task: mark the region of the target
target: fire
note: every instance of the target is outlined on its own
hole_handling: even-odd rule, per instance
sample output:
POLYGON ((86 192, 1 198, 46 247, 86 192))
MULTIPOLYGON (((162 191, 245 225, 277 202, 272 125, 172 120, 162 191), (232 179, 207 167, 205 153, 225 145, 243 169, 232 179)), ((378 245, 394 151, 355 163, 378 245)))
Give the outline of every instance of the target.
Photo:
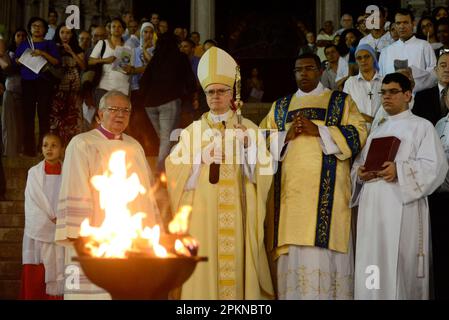
MULTIPOLYGON (((90 226, 89 220, 85 219, 81 226, 80 237, 90 238, 85 247, 91 256, 106 258, 127 258, 130 253, 141 253, 162 258, 175 256, 174 252, 170 254, 165 247, 160 244, 161 232, 159 225, 152 227, 143 227, 143 223, 146 213, 140 212, 132 214, 127 205, 133 202, 140 194, 144 194, 148 191, 141 185, 138 175, 134 173, 127 177, 126 155, 125 151, 117 151, 111 155, 107 172, 100 176, 94 176, 91 180, 92 185, 100 194, 100 205, 106 214, 102 225, 98 228, 90 226)), ((191 208, 184 207, 170 224, 170 230, 175 230, 175 234, 185 234, 188 228, 187 223, 191 208)), ((175 254, 190 256, 196 249, 189 240, 186 245, 178 239, 175 245, 175 254)))

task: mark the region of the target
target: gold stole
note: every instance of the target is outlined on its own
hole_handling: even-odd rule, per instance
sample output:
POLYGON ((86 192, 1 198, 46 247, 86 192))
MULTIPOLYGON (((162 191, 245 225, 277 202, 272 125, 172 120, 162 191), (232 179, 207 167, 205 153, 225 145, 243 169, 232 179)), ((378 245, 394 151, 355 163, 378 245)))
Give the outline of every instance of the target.
MULTIPOLYGON (((231 164, 222 164, 220 166, 220 176, 218 184, 217 228, 218 272, 218 299, 223 300, 232 300, 239 299, 236 286, 238 268, 236 259, 237 255, 236 234, 236 227, 238 214, 237 210, 236 201, 237 193, 236 195, 237 185, 234 183, 237 181, 235 165, 231 164)), ((223 129, 222 123, 212 123, 206 114, 204 118, 209 126, 218 130, 223 129)), ((232 119, 232 115, 227 122, 232 119)))

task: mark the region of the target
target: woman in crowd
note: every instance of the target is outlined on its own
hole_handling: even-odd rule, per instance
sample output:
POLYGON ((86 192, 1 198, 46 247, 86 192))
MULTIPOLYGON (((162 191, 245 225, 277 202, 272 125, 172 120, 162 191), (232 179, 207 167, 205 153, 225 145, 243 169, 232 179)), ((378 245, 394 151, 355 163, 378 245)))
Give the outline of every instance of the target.
POLYGON ((432 15, 433 19, 437 21, 441 19, 442 18, 449 18, 449 12, 447 7, 441 6, 437 6, 439 7, 434 8, 432 12, 432 15))
POLYGON ((144 73, 140 82, 140 86, 146 111, 160 140, 157 172, 161 173, 165 171, 165 159, 169 153, 171 145, 170 138, 170 134, 177 126, 181 112, 181 99, 188 96, 192 96, 196 89, 196 79, 187 56, 179 50, 175 36, 169 33, 166 33, 159 36, 156 46, 153 57, 144 73))
POLYGON ((51 130, 59 135, 64 145, 67 145, 71 138, 81 132, 82 122, 82 115, 80 89, 80 72, 86 68, 83 50, 80 48, 73 29, 69 29, 64 24, 57 27, 54 40, 58 47, 61 58, 61 64, 64 70, 64 76, 58 86, 54 96, 52 106, 50 118, 51 130))
POLYGON ((111 33, 108 39, 104 41, 99 41, 92 52, 88 63, 93 66, 98 64, 102 65, 103 73, 99 84, 95 92, 95 96, 96 106, 98 106, 103 95, 112 90, 117 90, 129 96, 129 75, 113 69, 113 63, 116 59, 115 54, 117 48, 124 46, 124 41, 122 37, 126 29, 125 23, 119 18, 114 18, 110 23, 110 31, 111 33), (101 56, 103 46, 105 46, 104 54, 101 56))
POLYGON ((23 152, 23 116, 22 104, 23 106, 20 70, 17 65, 13 62, 15 59, 15 52, 22 42, 26 41, 27 33, 25 29, 19 28, 14 34, 10 45, 6 52, 0 54, 0 63, 2 68, 7 75, 6 83, 5 84, 6 90, 3 96, 2 113, 1 112, 2 124, 2 139, 4 148, 3 155, 9 157, 14 157, 23 152))
POLYGON ((437 23, 434 19, 429 16, 424 16, 426 17, 422 17, 418 23, 416 37, 420 39, 425 40, 431 45, 433 50, 437 49, 443 45, 438 41, 437 36, 436 27, 437 23))
POLYGON ((36 156, 35 125, 36 106, 39 120, 39 142, 41 142, 44 134, 48 132, 50 127, 50 122, 49 124, 51 100, 55 85, 48 73, 41 72, 37 74, 27 67, 19 62, 19 60, 28 48, 33 56, 39 56, 45 59, 50 65, 55 66, 60 63, 58 50, 54 42, 43 39, 48 31, 48 24, 44 19, 37 17, 32 17, 28 23, 27 28, 32 37, 22 42, 16 51, 15 58, 15 62, 20 65, 20 71, 22 88, 24 123, 24 154, 32 157, 36 156))
POLYGON ((133 109, 130 120, 130 124, 128 128, 129 134, 137 140, 141 144, 145 151, 146 155, 157 155, 158 151, 157 135, 145 111, 142 100, 140 96, 140 90, 139 82, 147 66, 153 57, 154 49, 154 27, 152 23, 148 22, 144 22, 141 27, 140 34, 140 45, 134 49, 134 66, 127 66, 124 68, 131 76, 131 98, 133 109))

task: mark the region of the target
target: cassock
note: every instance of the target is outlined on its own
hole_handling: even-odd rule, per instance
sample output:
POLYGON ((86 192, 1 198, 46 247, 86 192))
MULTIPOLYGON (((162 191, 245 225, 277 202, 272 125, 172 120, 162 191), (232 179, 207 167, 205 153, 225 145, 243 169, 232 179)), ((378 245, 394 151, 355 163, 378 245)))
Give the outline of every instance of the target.
POLYGON ((300 90, 295 94, 280 99, 274 103, 268 115, 261 123, 262 128, 279 130, 277 138, 275 133, 270 134, 270 152, 280 160, 274 183, 274 208, 267 222, 271 224, 268 245, 273 251, 273 260, 277 259, 278 277, 278 294, 280 299, 353 299, 353 271, 352 248, 350 237, 351 211, 349 207, 350 193, 350 160, 360 151, 366 140, 366 126, 363 118, 350 96, 342 92, 325 90, 320 83, 313 92, 305 93, 300 90), (319 126, 320 137, 299 136, 282 148, 274 146, 279 143, 282 145, 293 118, 298 112, 319 126), (282 155, 277 155, 281 149, 282 155))
POLYGON ((64 275, 64 248, 54 242, 56 225, 52 220, 56 218, 56 210, 61 181, 61 164, 51 165, 44 160, 29 170, 25 192, 25 224, 23 240, 22 256, 23 270, 21 299, 53 299, 49 296, 61 296, 63 293, 64 275))
POLYGON ((408 65, 412 70, 415 85, 414 92, 420 91, 433 86, 436 85, 437 81, 436 75, 433 69, 436 65, 436 58, 432 48, 428 42, 412 36, 411 38, 406 41, 398 40, 382 50, 379 61, 380 73, 383 76, 395 72, 394 61, 397 60, 407 60, 408 65))
POLYGON ((355 299, 429 299, 429 215, 427 198, 444 180, 448 167, 441 144, 434 128, 430 122, 412 114, 409 109, 399 114, 389 117, 371 132, 365 147, 355 162, 352 169, 353 193, 353 205, 358 205, 358 212, 355 275, 355 299), (357 169, 364 164, 372 139, 386 136, 394 136, 402 141, 395 159, 397 171, 397 181, 390 183, 378 178, 364 183, 358 179, 357 169))
MULTIPOLYGON (((246 192, 246 239, 243 238, 242 218, 241 185, 242 174, 237 155, 236 139, 225 133, 224 144, 226 157, 232 152, 231 158, 220 164, 218 183, 212 184, 209 179, 210 165, 201 162, 201 153, 206 151, 211 142, 206 138, 202 139, 210 129, 233 131, 238 119, 232 110, 223 115, 203 114, 200 120, 194 122, 181 133, 180 141, 165 162, 168 188, 172 212, 178 212, 181 207, 187 205, 192 207, 189 225, 189 234, 199 241, 199 256, 208 256, 208 262, 198 264, 193 274, 182 287, 181 299, 218 299, 222 300, 239 299, 268 299, 274 296, 269 267, 264 244, 264 223, 267 197, 272 179, 272 171, 269 153, 266 163, 262 166, 253 156, 265 147, 265 138, 259 146, 254 139, 243 157, 246 192), (185 157, 183 161, 177 161, 178 157, 185 157), (245 256, 243 245, 245 240, 246 245, 245 256), (250 149, 257 146, 257 150, 250 149), (269 170, 264 173, 264 168, 269 170)), ((256 125, 247 119, 243 119, 243 125, 254 132, 258 129, 256 125)))
POLYGON ((108 171, 110 157, 115 151, 122 150, 126 151, 126 159, 128 176, 133 173, 137 174, 141 185, 148 191, 144 194, 140 194, 128 207, 131 213, 142 212, 146 213, 145 225, 152 226, 156 223, 160 224, 159 213, 156 202, 151 192, 151 185, 152 173, 142 148, 136 140, 125 134, 116 137, 101 127, 75 136, 68 145, 62 172, 62 180, 57 213, 56 240, 66 246, 65 262, 66 266, 66 276, 71 280, 66 282, 64 299, 68 300, 75 299, 110 299, 110 295, 102 289, 91 283, 83 273, 78 264, 71 260, 77 255, 69 239, 75 239, 79 237, 81 223, 88 217, 91 226, 100 227, 104 219, 104 211, 100 208, 99 194, 90 181, 93 176, 102 175, 108 171), (80 274, 78 283, 77 275, 74 270, 79 270, 80 274), (73 266, 67 269, 69 265, 73 266))

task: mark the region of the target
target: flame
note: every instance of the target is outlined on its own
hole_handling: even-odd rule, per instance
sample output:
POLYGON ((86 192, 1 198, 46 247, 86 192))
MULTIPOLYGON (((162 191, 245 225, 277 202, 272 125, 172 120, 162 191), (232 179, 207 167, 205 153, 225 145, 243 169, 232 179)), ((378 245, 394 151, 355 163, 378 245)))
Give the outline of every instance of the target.
POLYGON ((166 173, 161 173, 160 177, 160 181, 163 183, 166 183, 167 182, 167 178, 165 174, 166 173))
MULTIPOLYGON (((103 175, 92 177, 91 182, 95 189, 99 191, 100 206, 105 211, 105 218, 100 228, 90 226, 89 220, 85 219, 81 225, 80 236, 90 238, 85 247, 91 256, 106 258, 127 258, 129 253, 134 252, 143 253, 162 258, 174 255, 159 243, 161 235, 159 224, 153 227, 143 227, 143 222, 147 213, 139 212, 132 214, 127 205, 133 202, 138 196, 148 191, 141 185, 137 174, 133 173, 127 177, 126 153, 120 150, 113 153, 110 159, 108 169, 103 175)), ((185 234, 188 228, 188 223, 191 207, 183 207, 170 224, 170 230, 177 234, 185 234)), ((175 252, 180 255, 191 256, 192 248, 180 241, 175 243, 175 252)))
POLYGON ((191 209, 192 211, 192 206, 183 206, 180 211, 176 214, 174 218, 169 224, 169 232, 173 234, 186 234, 188 230, 188 225, 191 209))

